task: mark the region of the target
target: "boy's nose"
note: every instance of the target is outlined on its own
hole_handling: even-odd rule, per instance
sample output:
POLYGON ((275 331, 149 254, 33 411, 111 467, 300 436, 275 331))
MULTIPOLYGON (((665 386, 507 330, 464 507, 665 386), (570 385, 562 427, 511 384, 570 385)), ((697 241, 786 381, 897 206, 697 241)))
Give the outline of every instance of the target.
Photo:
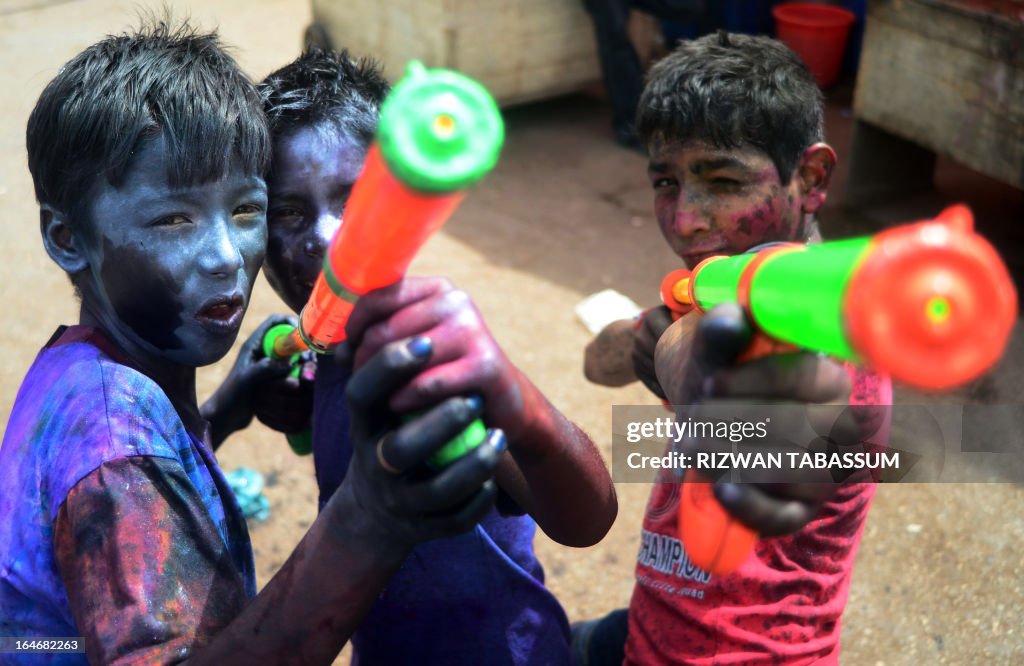
POLYGON ((234 275, 244 264, 240 249, 225 224, 214 224, 211 229, 199 258, 201 267, 207 274, 220 277, 234 275))
POLYGON ((330 212, 326 212, 318 216, 315 226, 311 233, 307 235, 305 246, 305 250, 308 255, 317 258, 321 258, 325 256, 330 243, 341 224, 341 216, 330 212))
POLYGON ((682 237, 691 237, 700 232, 705 232, 710 230, 710 225, 701 214, 694 210, 680 206, 675 215, 673 227, 676 233, 682 237))

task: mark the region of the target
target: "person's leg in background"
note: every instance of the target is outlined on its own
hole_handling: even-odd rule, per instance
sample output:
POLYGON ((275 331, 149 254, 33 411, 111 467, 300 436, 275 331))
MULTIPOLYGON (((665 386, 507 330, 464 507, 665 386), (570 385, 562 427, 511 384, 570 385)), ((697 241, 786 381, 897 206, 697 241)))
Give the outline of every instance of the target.
POLYGON ((630 0, 582 0, 593 21, 603 80, 608 96, 612 114, 612 125, 616 141, 623 146, 636 149, 640 147, 633 124, 637 102, 642 90, 644 73, 637 53, 629 38, 627 29, 630 10, 630 0))
POLYGON ((703 15, 704 0, 583 0, 583 4, 592 17, 604 84, 607 91, 612 113, 612 123, 615 140, 625 147, 642 150, 636 135, 634 124, 636 108, 644 82, 644 69, 628 33, 630 11, 634 8, 647 12, 660 19, 686 22, 703 15))

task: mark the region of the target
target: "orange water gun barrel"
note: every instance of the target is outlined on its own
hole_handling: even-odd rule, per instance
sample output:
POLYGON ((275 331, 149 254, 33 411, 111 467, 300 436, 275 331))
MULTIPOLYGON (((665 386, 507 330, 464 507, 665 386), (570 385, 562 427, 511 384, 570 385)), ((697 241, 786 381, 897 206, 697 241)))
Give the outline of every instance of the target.
POLYGON ((404 274, 415 255, 430 236, 441 227, 462 200, 463 192, 437 194, 414 191, 395 177, 387 167, 377 145, 371 145, 364 168, 346 207, 345 219, 329 249, 322 271, 315 283, 310 299, 301 314, 299 330, 307 346, 319 352, 330 351, 345 339, 345 324, 360 295, 397 282, 404 274))

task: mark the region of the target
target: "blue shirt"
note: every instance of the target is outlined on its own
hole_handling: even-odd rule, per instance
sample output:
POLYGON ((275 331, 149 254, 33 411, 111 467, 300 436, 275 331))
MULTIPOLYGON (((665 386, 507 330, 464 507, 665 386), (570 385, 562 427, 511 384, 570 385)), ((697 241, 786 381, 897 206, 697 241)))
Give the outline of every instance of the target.
MULTIPOLYGON (((555 597, 544 586, 544 570, 532 551, 536 525, 530 516, 504 517, 493 509, 473 530, 459 536, 426 542, 416 546, 373 606, 353 637, 354 664, 383 665, 419 664, 453 666, 462 665, 554 665, 571 663, 568 619, 555 597)), ((314 387, 313 445, 321 508, 341 483, 353 455, 344 392, 349 375, 329 358, 321 358, 314 387)))
MULTIPOLYGON (((54 555, 54 521, 70 489, 103 464, 127 457, 144 456, 168 460, 184 471, 230 553, 250 599, 256 591, 252 551, 239 508, 209 449, 192 433, 188 432, 170 401, 156 383, 143 374, 119 362, 92 343, 96 337, 80 326, 68 330, 59 343, 42 350, 29 370, 18 393, 0 450, 0 636, 23 638, 35 636, 74 637, 83 634, 76 627, 54 555)), ((53 655, 50 663, 85 663, 85 654, 53 655)), ((14 655, 0 655, 0 663, 13 662, 14 655)), ((34 664, 47 655, 31 655, 34 664)))

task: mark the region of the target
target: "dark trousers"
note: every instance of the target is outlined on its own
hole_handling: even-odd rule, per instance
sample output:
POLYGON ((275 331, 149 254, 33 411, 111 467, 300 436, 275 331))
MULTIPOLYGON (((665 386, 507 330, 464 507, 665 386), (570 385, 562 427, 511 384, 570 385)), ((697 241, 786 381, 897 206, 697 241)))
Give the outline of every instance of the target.
POLYGON ((634 8, 647 12, 662 20, 670 20, 683 23, 703 14, 704 0, 583 0, 583 4, 592 17, 604 83, 608 92, 612 113, 612 122, 617 138, 621 139, 620 133, 634 133, 633 124, 644 81, 644 72, 637 54, 628 36, 627 28, 630 10, 634 8))
POLYGON ((628 628, 628 609, 619 609, 602 618, 572 624, 572 633, 573 649, 576 660, 576 666, 621 666, 624 660, 624 649, 628 628))

